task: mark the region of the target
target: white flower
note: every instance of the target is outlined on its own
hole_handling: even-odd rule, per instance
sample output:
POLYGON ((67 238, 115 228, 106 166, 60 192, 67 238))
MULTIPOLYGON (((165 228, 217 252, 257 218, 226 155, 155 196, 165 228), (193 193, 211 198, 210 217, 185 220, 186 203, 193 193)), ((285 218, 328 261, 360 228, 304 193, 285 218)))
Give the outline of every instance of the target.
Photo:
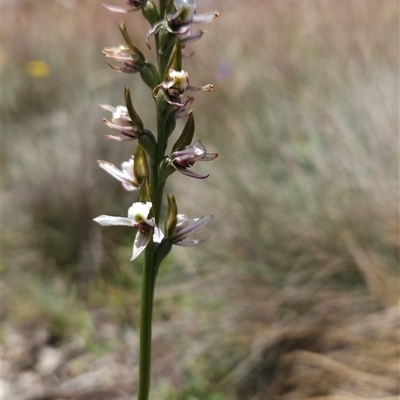
POLYGON ((170 239, 174 244, 184 246, 188 246, 197 245, 203 243, 208 237, 201 239, 197 239, 183 242, 186 237, 194 233, 205 225, 212 220, 213 216, 212 215, 208 215, 198 218, 190 218, 182 214, 177 214, 177 224, 173 234, 170 239))
POLYGON ((129 161, 123 162, 121 166, 123 168, 120 170, 113 164, 107 161, 99 160, 98 161, 100 167, 107 172, 116 179, 121 182, 125 190, 130 191, 136 191, 140 186, 136 180, 134 176, 134 159, 132 156, 129 161))
POLYGON ((143 251, 150 241, 153 236, 153 242, 160 243, 164 236, 160 229, 155 224, 154 218, 148 218, 152 204, 151 202, 141 203, 143 202, 136 202, 128 209, 128 217, 122 217, 102 215, 93 220, 103 226, 115 226, 119 225, 132 227, 138 230, 133 246, 133 251, 131 261, 138 257, 141 252, 143 251))

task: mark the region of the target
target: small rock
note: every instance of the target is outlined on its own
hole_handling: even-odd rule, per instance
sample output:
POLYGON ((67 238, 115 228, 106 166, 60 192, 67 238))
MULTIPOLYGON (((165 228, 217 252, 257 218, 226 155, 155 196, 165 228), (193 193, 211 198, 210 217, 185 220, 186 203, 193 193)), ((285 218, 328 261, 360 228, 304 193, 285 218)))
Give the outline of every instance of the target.
POLYGON ((62 351, 56 348, 48 346, 44 346, 40 351, 38 358, 38 362, 35 369, 42 375, 47 375, 53 373, 57 367, 61 364, 62 360, 62 351))

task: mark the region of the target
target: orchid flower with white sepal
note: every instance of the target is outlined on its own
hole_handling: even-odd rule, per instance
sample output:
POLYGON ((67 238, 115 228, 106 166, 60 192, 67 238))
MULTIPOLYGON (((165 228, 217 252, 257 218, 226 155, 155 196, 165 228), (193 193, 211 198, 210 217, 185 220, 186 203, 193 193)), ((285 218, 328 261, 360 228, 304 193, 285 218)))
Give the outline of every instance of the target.
POLYGON ((138 230, 133 246, 131 261, 138 257, 140 253, 144 250, 151 240, 153 238, 154 243, 160 243, 164 236, 161 230, 156 226, 154 218, 148 218, 152 206, 152 202, 141 203, 143 202, 136 202, 128 209, 128 217, 124 217, 101 215, 93 220, 103 226, 127 226, 132 227, 138 230))

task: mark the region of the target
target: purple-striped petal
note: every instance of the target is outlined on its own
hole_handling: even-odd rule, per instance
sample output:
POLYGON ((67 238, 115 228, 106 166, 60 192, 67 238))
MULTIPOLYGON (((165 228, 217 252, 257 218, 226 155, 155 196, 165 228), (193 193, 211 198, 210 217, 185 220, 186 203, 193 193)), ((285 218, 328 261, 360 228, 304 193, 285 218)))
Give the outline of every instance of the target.
POLYGON ((182 214, 177 214, 177 224, 174 235, 173 234, 173 239, 181 240, 194 233, 201 228, 211 221, 213 217, 211 214, 198 218, 189 218, 182 214))
POLYGON ((192 246, 200 244, 204 242, 209 238, 207 237, 203 239, 197 239, 189 241, 184 241, 186 242, 180 241, 174 242, 175 245, 186 246, 192 246))
MULTIPOLYGON (((98 161, 99 166, 113 177, 122 183, 124 188, 128 191, 133 191, 138 189, 139 185, 134 179, 126 170, 122 170, 118 169, 115 165, 109 162, 101 160, 98 161)), ((129 164, 133 174, 133 159, 129 162, 124 163, 122 164, 129 164)), ((126 169, 128 167, 125 165, 126 169)))
POLYGON ((186 44, 194 42, 200 39, 206 32, 207 31, 200 31, 193 33, 189 33, 181 38, 181 42, 182 46, 186 45, 186 44))
POLYGON ((217 12, 214 12, 210 13, 195 15, 192 20, 192 23, 210 23, 217 19, 219 17, 219 13, 217 12))
POLYGON ((105 135, 105 138, 110 140, 122 142, 125 141, 132 141, 137 139, 137 138, 133 136, 123 135, 123 134, 119 136, 109 135, 105 135))
POLYGON ((125 13, 137 11, 141 9, 143 7, 135 7, 127 8, 121 7, 105 4, 103 4, 103 7, 112 12, 119 13, 125 13))
POLYGON ((143 233, 139 231, 136 236, 135 239, 133 246, 133 250, 131 260, 132 261, 140 255, 151 240, 152 234, 151 230, 148 230, 143 233))
POLYGON ((160 243, 164 237, 164 235, 161 230, 161 229, 154 225, 153 241, 156 243, 160 243))
POLYGON ((102 215, 98 217, 93 220, 103 226, 125 226, 134 227, 134 224, 132 220, 128 218, 124 217, 102 215))
POLYGON ((205 179, 210 176, 208 175, 210 174, 204 175, 200 175, 195 173, 188 169, 184 168, 180 168, 173 165, 177 171, 183 174, 193 178, 200 179, 205 179))

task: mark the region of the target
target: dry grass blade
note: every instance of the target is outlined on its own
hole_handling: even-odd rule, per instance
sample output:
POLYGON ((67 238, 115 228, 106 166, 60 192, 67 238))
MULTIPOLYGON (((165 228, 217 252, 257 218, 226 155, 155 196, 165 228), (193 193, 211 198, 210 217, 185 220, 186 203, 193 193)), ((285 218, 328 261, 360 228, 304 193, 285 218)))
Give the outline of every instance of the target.
POLYGON ((375 375, 356 370, 334 360, 327 356, 307 351, 299 350, 285 355, 280 361, 284 364, 305 364, 321 368, 340 377, 341 379, 348 380, 358 385, 363 385, 384 390, 385 391, 396 393, 399 387, 399 383, 397 379, 389 377, 375 375))
POLYGON ((399 400, 399 396, 381 397, 373 397, 375 398, 368 397, 368 398, 349 395, 334 395, 330 396, 324 396, 310 397, 305 400, 399 400))

